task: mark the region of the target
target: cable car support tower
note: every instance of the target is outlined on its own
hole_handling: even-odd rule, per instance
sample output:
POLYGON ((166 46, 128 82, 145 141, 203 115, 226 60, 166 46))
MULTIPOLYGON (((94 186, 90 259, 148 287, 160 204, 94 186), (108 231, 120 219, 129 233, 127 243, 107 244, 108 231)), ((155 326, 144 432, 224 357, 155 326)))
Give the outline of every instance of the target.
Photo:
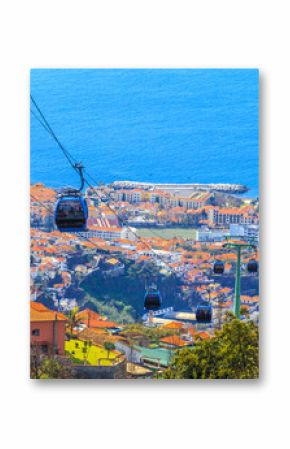
POLYGON ((235 292, 233 304, 233 312, 236 317, 236 318, 240 319, 240 310, 241 282, 241 253, 243 249, 256 249, 256 245, 248 243, 240 242, 235 242, 231 241, 223 244, 223 247, 232 249, 236 251, 237 255, 236 267, 235 288, 235 292))

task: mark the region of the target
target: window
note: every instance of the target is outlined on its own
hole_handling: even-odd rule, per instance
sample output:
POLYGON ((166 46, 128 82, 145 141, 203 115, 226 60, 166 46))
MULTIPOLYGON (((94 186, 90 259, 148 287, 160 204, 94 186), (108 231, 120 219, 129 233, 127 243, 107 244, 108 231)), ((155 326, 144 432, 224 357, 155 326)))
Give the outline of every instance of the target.
POLYGON ((32 332, 32 336, 40 336, 40 329, 33 329, 32 332))

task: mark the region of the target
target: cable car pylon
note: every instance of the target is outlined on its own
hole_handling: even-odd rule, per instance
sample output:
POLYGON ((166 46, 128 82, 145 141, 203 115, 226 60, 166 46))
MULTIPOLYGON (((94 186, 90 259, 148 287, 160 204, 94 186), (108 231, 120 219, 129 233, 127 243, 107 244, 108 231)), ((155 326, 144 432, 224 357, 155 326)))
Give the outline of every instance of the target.
POLYGON ((233 312, 236 317, 236 318, 240 319, 240 307, 241 285, 241 253, 242 249, 249 248, 256 249, 256 245, 248 243, 238 242, 228 242, 223 244, 223 247, 228 248, 234 249, 237 253, 236 269, 235 288, 235 292, 233 304, 233 312))

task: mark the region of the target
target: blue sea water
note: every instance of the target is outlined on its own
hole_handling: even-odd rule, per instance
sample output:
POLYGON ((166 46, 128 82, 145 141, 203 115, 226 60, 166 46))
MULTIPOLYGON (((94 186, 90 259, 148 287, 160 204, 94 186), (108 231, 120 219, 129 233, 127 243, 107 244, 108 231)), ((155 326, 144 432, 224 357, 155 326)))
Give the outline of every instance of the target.
MULTIPOLYGON (((259 75, 256 69, 133 69, 32 69, 31 74, 31 93, 37 102, 62 143, 76 159, 82 161, 89 173, 98 181, 131 180, 152 182, 185 183, 239 183, 247 185, 250 190, 248 195, 252 197, 258 196, 259 134, 258 130, 259 112, 258 100, 259 90, 259 75)), ((33 116, 31 116, 31 183, 41 182, 54 187, 78 184, 78 178, 54 142, 33 116)))

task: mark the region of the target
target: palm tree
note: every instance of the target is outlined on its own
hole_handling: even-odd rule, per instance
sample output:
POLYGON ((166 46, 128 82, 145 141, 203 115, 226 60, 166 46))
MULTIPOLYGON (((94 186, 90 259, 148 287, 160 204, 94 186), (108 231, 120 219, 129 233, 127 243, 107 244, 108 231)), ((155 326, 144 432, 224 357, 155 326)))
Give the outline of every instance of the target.
POLYGON ((69 312, 68 317, 68 324, 70 331, 72 337, 73 331, 73 329, 78 326, 81 320, 81 319, 77 317, 77 312, 78 314, 79 307, 75 307, 69 312))

